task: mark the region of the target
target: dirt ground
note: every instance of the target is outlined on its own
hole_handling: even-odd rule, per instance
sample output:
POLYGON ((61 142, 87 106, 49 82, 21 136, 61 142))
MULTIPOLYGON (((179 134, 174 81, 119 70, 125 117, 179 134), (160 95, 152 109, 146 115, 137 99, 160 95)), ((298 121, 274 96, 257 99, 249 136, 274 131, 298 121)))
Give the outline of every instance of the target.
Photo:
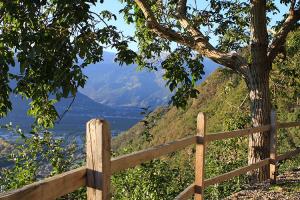
POLYGON ((282 200, 300 200, 300 168, 295 170, 294 170, 283 174, 278 176, 278 180, 276 185, 272 185, 268 182, 257 184, 251 186, 247 186, 245 190, 239 192, 234 194, 229 197, 226 198, 226 200, 282 200))

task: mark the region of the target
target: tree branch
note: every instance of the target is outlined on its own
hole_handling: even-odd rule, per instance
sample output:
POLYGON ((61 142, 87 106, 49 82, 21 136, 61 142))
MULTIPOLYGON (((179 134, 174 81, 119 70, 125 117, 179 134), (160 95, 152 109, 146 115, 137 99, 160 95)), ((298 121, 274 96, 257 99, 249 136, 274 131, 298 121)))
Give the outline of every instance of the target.
POLYGON ((143 0, 135 0, 135 1, 138 6, 142 11, 147 21, 147 26, 155 33, 159 36, 166 39, 180 43, 187 46, 191 46, 193 45, 193 41, 189 38, 184 36, 180 33, 173 30, 172 29, 160 24, 159 24, 152 11, 151 10, 151 9, 147 2, 143 0))
POLYGON ((300 20, 300 11, 299 9, 297 10, 294 9, 295 4, 294 0, 291 4, 291 6, 288 17, 286 19, 279 30, 277 32, 274 37, 274 38, 268 49, 268 58, 270 62, 274 62, 273 61, 279 53, 286 40, 286 38, 288 34, 296 23, 300 20))
POLYGON ((220 64, 232 69, 233 70, 237 72, 242 72, 243 74, 244 70, 243 67, 246 67, 247 63, 245 59, 243 57, 236 53, 224 53, 216 49, 207 39, 200 30, 199 30, 192 25, 185 16, 180 16, 178 19, 182 27, 183 28, 187 30, 191 35, 195 42, 194 49, 201 54, 211 59, 220 64))
POLYGON ((296 0, 291 0, 290 13, 292 16, 294 14, 295 8, 296 0))
POLYGON ((77 95, 73 96, 72 100, 64 112, 60 115, 58 115, 59 120, 55 122, 58 124, 59 124, 66 114, 68 112, 69 112, 70 109, 75 101, 76 97, 76 96, 77 95))
POLYGON ((185 17, 187 10, 187 5, 186 7, 187 1, 188 0, 178 0, 178 4, 177 9, 178 15, 184 15, 185 17))
POLYGON ((201 33, 201 31, 191 25, 186 17, 186 0, 179 0, 177 10, 178 14, 177 18, 183 29, 187 30, 187 32, 192 36, 190 37, 182 34, 160 24, 159 24, 146 0, 134 0, 143 13, 148 22, 148 27, 155 33, 159 36, 166 39, 173 41, 189 47, 193 49, 202 55, 213 60, 214 61, 235 71, 244 74, 246 69, 248 65, 246 59, 236 53, 224 53, 218 50, 210 44, 206 37, 201 33))

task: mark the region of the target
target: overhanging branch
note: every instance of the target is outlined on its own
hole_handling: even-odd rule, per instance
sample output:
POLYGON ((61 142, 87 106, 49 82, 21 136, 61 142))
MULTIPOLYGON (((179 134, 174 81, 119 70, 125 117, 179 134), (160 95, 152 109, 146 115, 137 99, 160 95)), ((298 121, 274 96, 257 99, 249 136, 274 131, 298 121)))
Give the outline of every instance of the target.
POLYGON ((237 72, 245 73, 244 72, 244 67, 248 66, 246 61, 243 57, 236 53, 225 53, 218 50, 211 44, 201 31, 196 28, 190 23, 186 17, 187 16, 180 15, 179 17, 178 15, 178 20, 181 25, 183 29, 187 30, 191 35, 195 42, 195 44, 193 48, 198 52, 207 57, 222 65, 230 68, 237 72))
POLYGON ((286 19, 279 30, 277 32, 275 35, 273 40, 269 46, 268 51, 268 58, 270 62, 274 62, 273 61, 279 53, 286 40, 288 34, 296 23, 300 20, 300 10, 296 10, 294 9, 295 3, 292 2, 288 17, 286 19))
POLYGON ((191 25, 186 17, 186 0, 178 0, 177 15, 178 20, 183 29, 187 31, 191 35, 189 36, 183 35, 182 33, 174 31, 174 30, 164 26, 158 22, 146 0, 135 0, 135 2, 142 11, 147 21, 149 28, 160 37, 176 42, 189 47, 193 49, 202 55, 222 65, 230 68, 237 72, 244 74, 248 64, 245 58, 236 53, 225 53, 218 50, 210 44, 206 37, 201 33, 201 31, 191 25))
POLYGON ((149 5, 146 1, 142 0, 135 0, 135 1, 138 6, 142 11, 147 21, 147 24, 150 29, 155 33, 161 37, 169 40, 177 42, 190 47, 191 45, 192 47, 193 43, 192 39, 182 35, 182 34, 173 30, 172 29, 160 24, 159 24, 152 11, 149 5))
POLYGON ((184 15, 185 17, 187 10, 187 5, 186 7, 187 1, 188 0, 178 0, 178 2, 177 11, 179 15, 184 15))

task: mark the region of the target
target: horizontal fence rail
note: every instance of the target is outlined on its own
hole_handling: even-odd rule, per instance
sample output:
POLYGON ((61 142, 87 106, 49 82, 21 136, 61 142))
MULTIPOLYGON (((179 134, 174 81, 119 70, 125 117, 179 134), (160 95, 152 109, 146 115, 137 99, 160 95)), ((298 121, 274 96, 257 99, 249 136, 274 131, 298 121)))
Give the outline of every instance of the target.
POLYGON ((300 126, 300 122, 286 122, 284 123, 279 123, 277 124, 277 128, 288 128, 300 126))
POLYGON ((277 157, 276 161, 280 161, 288 159, 293 157, 299 154, 300 152, 300 148, 295 149, 297 150, 290 151, 278 156, 277 157))
POLYGON ((196 143, 196 136, 190 136, 183 139, 178 140, 173 142, 160 145, 144 150, 125 155, 117 157, 112 159, 111 164, 111 169, 112 173, 113 173, 133 167, 137 166, 138 165, 147 161, 149 161, 159 157, 179 150, 196 143))
POLYGON ((276 115, 271 115, 271 124, 258 127, 232 131, 215 133, 206 135, 206 121, 204 113, 199 113, 197 120, 197 135, 191 136, 168 143, 152 147, 148 149, 113 158, 110 158, 110 145, 111 141, 109 128, 107 123, 103 120, 98 119, 92 120, 87 123, 87 166, 81 167, 40 181, 6 193, 0 194, 0 200, 48 200, 58 198, 76 190, 81 187, 87 187, 87 195, 89 200, 107 200, 111 198, 110 189, 110 176, 114 173, 134 167, 143 163, 182 149, 192 145, 196 145, 195 182, 190 185, 175 198, 177 200, 186 200, 195 195, 195 200, 203 200, 205 187, 226 181, 232 178, 265 166, 270 166, 270 179, 276 181, 276 166, 278 162, 288 159, 300 154, 300 148, 285 153, 281 155, 276 156, 276 130, 280 128, 288 128, 300 126, 300 122, 292 122, 280 123, 276 122, 276 115), (209 142, 250 135, 259 132, 270 133, 272 146, 270 157, 258 162, 220 175, 209 179, 204 180, 205 164, 205 152, 206 146, 209 142))
POLYGON ((234 170, 230 172, 228 172, 219 176, 205 180, 204 183, 205 187, 219 183, 220 183, 235 177, 246 173, 253 170, 260 168, 264 166, 269 165, 270 158, 263 160, 251 165, 234 170))
POLYGON ((244 136, 247 136, 254 133, 261 132, 265 132, 270 130, 271 129, 271 125, 267 125, 259 127, 245 129, 241 130, 237 130, 233 131, 223 132, 212 134, 210 134, 205 137, 205 141, 208 142, 214 141, 217 140, 222 140, 227 139, 244 136))
POLYGON ((86 167, 84 166, 52 177, 33 183, 19 189, 8 192, 0 195, 0 200, 23 200, 21 199, 30 200, 36 200, 40 199, 45 200, 52 200, 72 192, 76 190, 81 187, 86 186, 86 167))
POLYGON ((194 195, 195 191, 195 185, 194 183, 189 186, 176 197, 175 200, 184 200, 188 199, 194 195))

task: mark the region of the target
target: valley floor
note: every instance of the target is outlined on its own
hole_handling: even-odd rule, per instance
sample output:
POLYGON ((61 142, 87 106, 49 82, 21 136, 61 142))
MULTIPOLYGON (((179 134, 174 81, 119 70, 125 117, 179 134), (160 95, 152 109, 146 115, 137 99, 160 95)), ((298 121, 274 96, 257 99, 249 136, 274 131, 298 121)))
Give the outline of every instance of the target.
POLYGON ((278 176, 278 180, 276 185, 272 185, 271 186, 269 182, 266 182, 250 186, 249 186, 244 190, 234 194, 229 197, 226 198, 226 200, 281 200, 300 200, 300 168, 297 169, 278 176))

